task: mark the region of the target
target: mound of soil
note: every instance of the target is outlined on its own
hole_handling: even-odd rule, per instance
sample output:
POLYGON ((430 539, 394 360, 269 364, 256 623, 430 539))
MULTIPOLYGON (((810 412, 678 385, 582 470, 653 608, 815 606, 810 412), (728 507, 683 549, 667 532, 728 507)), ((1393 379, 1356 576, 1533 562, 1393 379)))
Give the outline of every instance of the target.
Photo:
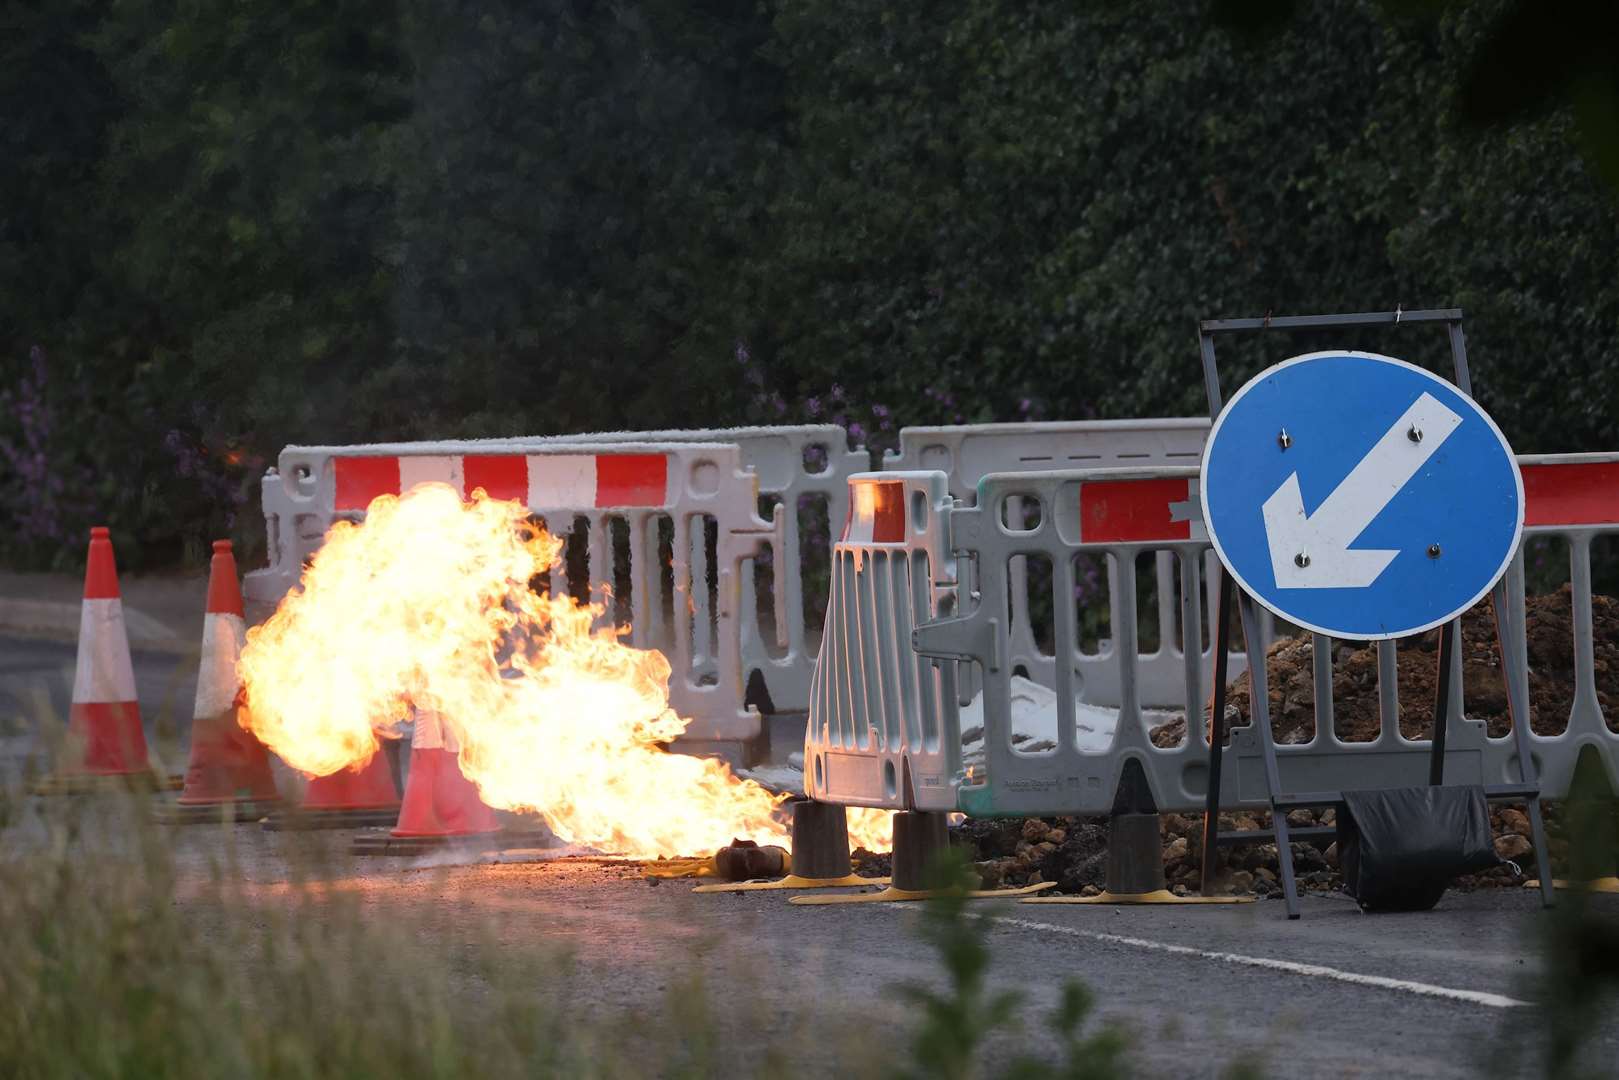
MULTIPOLYGON (((1574 697, 1572 596, 1568 585, 1557 592, 1526 599, 1531 727, 1538 734, 1556 734, 1566 729, 1574 697)), ((1492 605, 1486 600, 1463 614, 1461 655, 1466 716, 1486 722, 1490 736, 1499 737, 1510 732, 1510 711, 1497 643, 1492 605)), ((1279 639, 1269 648, 1266 665, 1273 735, 1279 744, 1303 743, 1313 738, 1315 723, 1312 637, 1304 635, 1279 639)), ((1340 739, 1351 742, 1375 740, 1379 728, 1376 648, 1370 643, 1336 642, 1333 667, 1335 732, 1340 739)), ((1439 630, 1398 642, 1397 657, 1401 733, 1410 738, 1429 738, 1434 710, 1439 630)), ((1601 595, 1593 596, 1593 628, 1597 698, 1610 729, 1619 733, 1619 600, 1601 595)), ((1225 717, 1230 725, 1249 723, 1250 684, 1246 672, 1232 684, 1225 717)), ((1187 735, 1184 718, 1153 729, 1151 739, 1158 746, 1178 746, 1187 735)))

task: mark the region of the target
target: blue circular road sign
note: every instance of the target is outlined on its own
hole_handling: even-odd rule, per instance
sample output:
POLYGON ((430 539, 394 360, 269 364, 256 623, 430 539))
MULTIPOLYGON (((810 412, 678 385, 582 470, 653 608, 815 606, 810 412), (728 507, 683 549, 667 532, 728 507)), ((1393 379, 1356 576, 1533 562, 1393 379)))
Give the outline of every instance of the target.
POLYGON ((1386 639, 1419 633, 1452 619, 1484 596, 1504 572, 1518 546, 1524 517, 1523 483, 1513 452, 1492 418, 1452 384, 1417 366, 1382 355, 1323 351, 1292 358, 1257 375, 1233 396, 1212 426, 1201 467, 1201 499, 1209 536, 1223 564, 1250 595, 1285 620, 1319 633, 1351 639, 1386 639))

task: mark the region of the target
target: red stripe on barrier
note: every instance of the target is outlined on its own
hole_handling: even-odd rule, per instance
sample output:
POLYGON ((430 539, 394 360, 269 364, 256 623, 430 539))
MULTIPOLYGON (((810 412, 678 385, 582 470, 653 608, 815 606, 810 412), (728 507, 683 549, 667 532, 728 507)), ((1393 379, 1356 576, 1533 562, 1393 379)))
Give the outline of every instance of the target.
POLYGON ((596 455, 596 508, 630 506, 663 506, 667 496, 667 459, 663 454, 624 454, 620 455, 596 455))
POLYGON ((1522 467, 1525 495, 1525 526, 1559 526, 1604 525, 1619 523, 1619 462, 1570 462, 1526 465, 1522 467))
POLYGON ((365 510, 373 499, 382 494, 399 494, 401 481, 398 457, 333 457, 335 480, 334 509, 338 511, 365 510))
POLYGON ((1191 520, 1172 521, 1171 504, 1189 502, 1189 485, 1185 478, 1166 479, 1094 481, 1082 483, 1080 491, 1080 539, 1085 543, 1161 541, 1188 540, 1191 535, 1191 520))
POLYGON ((874 495, 872 533, 872 542, 891 543, 903 542, 905 538, 904 490, 901 481, 873 483, 874 495))
POLYGON ((492 500, 526 500, 528 495, 528 473, 526 459, 521 455, 481 455, 463 457, 464 495, 469 496, 481 487, 492 500))

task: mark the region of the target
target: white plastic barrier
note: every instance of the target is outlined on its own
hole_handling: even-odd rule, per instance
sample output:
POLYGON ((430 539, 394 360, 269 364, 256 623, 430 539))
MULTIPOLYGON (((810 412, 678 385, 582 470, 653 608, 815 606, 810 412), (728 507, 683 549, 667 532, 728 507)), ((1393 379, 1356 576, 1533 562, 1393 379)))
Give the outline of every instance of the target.
MULTIPOLYGON (((743 467, 736 444, 678 443, 580 444, 474 441, 338 447, 288 447, 265 479, 263 493, 270 566, 247 575, 243 592, 261 613, 297 583, 306 560, 319 548, 330 525, 339 518, 358 520, 376 495, 401 493, 420 482, 446 482, 467 494, 480 487, 493 497, 520 499, 559 534, 574 533, 576 518, 585 518, 592 597, 604 598, 614 580, 612 522, 621 520, 627 526, 631 614, 630 644, 663 650, 671 659, 670 705, 692 721, 684 737, 693 741, 734 741, 760 734, 760 714, 744 705, 745 682, 739 617, 744 572, 767 542, 781 548, 783 514, 778 508, 771 523, 758 517, 758 479, 743 467), (665 520, 672 540, 667 593, 663 588, 665 565, 659 556, 659 527, 665 520), (712 599, 706 562, 708 522, 716 529, 712 599)), ((552 593, 569 590, 564 566, 551 571, 552 593)))
MULTIPOLYGON (((969 507, 977 502, 979 483, 989 474, 1079 469, 1196 466, 1211 424, 1204 416, 1138 419, 915 427, 901 429, 899 450, 886 454, 883 469, 941 470, 949 477, 949 494, 969 507)), ((1009 665, 1048 689, 1055 685, 1053 658, 1040 648, 1030 607, 1029 563, 1020 557, 1010 565, 1009 665)), ((1160 699, 1178 694, 1182 662, 1178 644, 1166 632, 1138 661, 1141 684, 1160 699)), ((1093 655, 1082 655, 1078 663, 1090 702, 1117 705, 1119 689, 1117 666, 1093 655)), ((1171 554, 1160 551, 1152 570, 1158 625, 1167 627, 1174 621, 1177 578, 1171 554)), ((1136 569, 1115 560, 1099 570, 1105 576, 1108 596, 1120 591, 1119 575, 1136 569)), ((1015 521, 1031 511, 1023 499, 1013 498, 1005 508, 1005 517, 1015 521)), ((1232 652, 1227 661, 1233 677, 1246 669, 1246 654, 1232 652)), ((1274 636, 1274 621, 1268 612, 1262 612, 1262 634, 1267 642, 1274 636)), ((1202 657, 1206 675, 1213 670, 1212 634, 1202 657)), ((1213 582, 1214 554, 1206 554, 1202 581, 1213 582)), ((1190 493, 1189 514, 1198 518, 1195 489, 1190 493)), ((1204 609, 1212 614, 1215 599, 1211 591, 1205 597, 1204 609)))
MULTIPOLYGON (((1558 537, 1569 546, 1574 695, 1566 729, 1560 735, 1531 735, 1531 753, 1546 793, 1567 793, 1577 761, 1582 753, 1594 753, 1605 766, 1611 789, 1619 793, 1619 733, 1614 716, 1605 716, 1597 692, 1590 546, 1596 537, 1619 534, 1619 453, 1520 456, 1526 498, 1525 537, 1558 537)), ((1508 571, 1509 608, 1503 626, 1515 666, 1527 673, 1528 663, 1523 553, 1521 549, 1508 571)), ((1527 722, 1530 711, 1527 677, 1514 686, 1513 715, 1527 722)))
POLYGON ((1204 417, 906 427, 900 431, 900 448, 885 455, 883 470, 940 470, 950 478, 950 495, 970 502, 975 498, 978 481, 992 473, 1167 465, 1197 465, 1211 422, 1204 417))
MULTIPOLYGON (((983 478, 977 506, 956 505, 931 517, 910 545, 952 553, 954 566, 975 563, 976 595, 960 590, 960 615, 915 623, 913 652, 892 663, 884 653, 853 655, 849 649, 825 651, 817 679, 853 687, 894 682, 894 668, 930 659, 963 690, 937 705, 938 746, 958 753, 964 736, 961 704, 971 697, 984 728, 984 766, 962 768, 940 788, 891 791, 887 777, 918 773, 915 760, 933 760, 933 746, 909 738, 907 724, 888 724, 897 734, 877 752, 834 736, 851 725, 837 713, 859 694, 817 693, 805 755, 812 771, 809 791, 817 798, 856 805, 961 810, 981 815, 1020 812, 1023 804, 1082 804, 1063 813, 1107 811, 1123 760, 1112 752, 1122 744, 1141 754, 1152 751, 1142 719, 1154 708, 1183 710, 1208 684, 1198 643, 1203 632, 1201 568, 1208 546, 1199 515, 1189 509, 1188 494, 1196 492, 1196 469, 1184 468, 1014 473, 983 478), (1143 550, 1163 550, 1181 557, 1177 607, 1160 631, 1166 642, 1190 629, 1191 655, 1168 645, 1151 655, 1179 657, 1179 677, 1169 691, 1138 678, 1144 658, 1138 646, 1135 573, 1119 573, 1143 550), (1050 559, 1054 650, 1047 658, 1053 685, 1037 702, 1018 681, 1014 662, 1013 577, 1018 558, 1050 559), (1081 650, 1078 610, 1072 599, 1078 559, 1093 555, 1114 563, 1109 596, 1111 636, 1090 655, 1081 650), (1015 744, 1029 733, 1013 723, 1020 705, 1050 712, 1043 722, 1049 739, 1015 744), (1014 498, 1039 509, 1037 524, 1007 516, 1006 503, 1014 498), (1078 754, 1094 764, 1087 768, 1029 770, 1027 762, 1071 761, 1078 754), (1100 686, 1112 707, 1099 707, 1093 692, 1100 686), (862 768, 851 757, 874 759, 862 768)), ((845 627, 846 618, 868 619, 864 608, 846 604, 828 613, 828 643, 860 640, 870 635, 864 625, 845 627)), ((915 482, 945 483, 942 473, 917 473, 915 482)), ((1168 753, 1190 757, 1188 746, 1168 753)))
POLYGON ((936 471, 857 475, 849 480, 852 508, 844 535, 834 544, 831 589, 825 634, 815 672, 805 758, 806 790, 817 799, 848 804, 938 810, 954 809, 962 758, 956 665, 934 663, 915 654, 910 641, 915 626, 955 611, 957 599, 956 567, 941 524, 951 505, 945 475, 936 471))
MULTIPOLYGON (((977 594, 955 614, 917 624, 921 607, 884 599, 878 587, 864 586, 829 612, 827 641, 839 644, 822 655, 806 750, 811 794, 828 801, 895 808, 956 809, 975 815, 1107 813, 1126 761, 1139 760, 1161 810, 1198 811, 1206 800, 1209 678, 1197 656, 1207 539, 1198 516, 1186 516, 1183 492, 1197 490, 1195 468, 1016 473, 985 477, 977 505, 933 514, 915 537, 906 531, 904 549, 947 552, 957 567, 975 561, 977 594), (1017 697, 1009 620, 1013 560, 1042 555, 1054 563, 1055 656, 1081 658, 1076 608, 1069 602, 1076 559, 1094 553, 1127 565, 1143 552, 1168 552, 1179 566, 1178 620, 1161 624, 1162 637, 1180 637, 1181 677, 1170 695, 1140 679, 1141 655, 1135 643, 1140 623, 1134 575, 1119 575, 1110 598, 1113 640, 1105 659, 1116 669, 1115 721, 1103 740, 1079 737, 1094 681, 1075 662, 1055 664, 1053 745, 1032 750, 1014 743, 1017 697), (961 709, 944 697, 919 714, 924 737, 918 739, 904 700, 878 694, 875 715, 868 688, 902 684, 919 657, 939 660, 939 678, 963 665, 980 670, 986 753, 984 772, 962 769, 944 779, 954 798, 938 790, 938 749, 960 747, 961 709), (912 654, 853 648, 852 642, 886 641, 881 624, 909 619, 915 626, 912 654), (1188 734, 1176 747, 1154 746, 1148 732, 1172 713, 1185 715, 1188 734), (1040 503, 1039 523, 1026 528, 1009 527, 1005 504, 1010 499, 1040 503), (929 767, 927 793, 893 781, 920 772, 919 761, 929 767)), ((1453 669, 1446 781, 1482 784, 1504 795, 1539 785, 1543 797, 1562 797, 1581 753, 1594 753, 1619 789, 1619 735, 1602 714, 1595 687, 1589 554, 1591 537, 1619 531, 1619 454, 1522 458, 1528 506, 1526 533, 1562 535, 1570 542, 1576 695, 1566 732, 1532 738, 1533 769, 1523 775, 1514 735, 1491 739, 1482 721, 1465 718, 1459 664, 1453 669)), ((1316 730, 1307 742, 1275 747, 1281 786, 1272 792, 1256 727, 1233 730, 1219 793, 1220 806, 1261 808, 1284 794, 1425 783, 1432 742, 1401 735, 1392 651, 1380 671, 1381 723, 1373 742, 1343 743, 1331 727, 1332 640, 1315 638, 1316 730)), ((1521 554, 1508 575, 1502 633, 1515 724, 1528 725, 1529 705, 1521 554)), ((906 474, 908 484, 945 483, 941 473, 906 474)), ((839 544, 839 570, 849 565, 839 544)))
MULTIPOLYGON (((848 433, 840 426, 825 424, 636 432, 606 432, 515 440, 521 444, 660 442, 735 443, 741 450, 743 467, 757 476, 761 501, 778 502, 785 508, 781 542, 773 551, 771 622, 761 626, 752 567, 741 575, 741 648, 746 670, 762 675, 773 711, 807 710, 815 654, 819 641, 819 603, 806 605, 806 578, 828 553, 808 550, 799 512, 824 499, 824 507, 816 511, 815 527, 829 544, 846 518, 849 477, 871 469, 870 456, 865 449, 848 450, 848 433)), ((693 549, 694 575, 702 577, 701 552, 693 549)), ((762 506, 760 516, 770 516, 762 506)))
MULTIPOLYGON (((372 449, 407 455, 451 445, 471 454, 496 454, 547 446, 666 443, 733 443, 740 448, 743 468, 758 478, 762 518, 773 516, 772 502, 784 506, 780 543, 772 543, 772 585, 768 617, 761 623, 752 558, 739 576, 742 592, 738 628, 746 678, 756 672, 763 679, 766 704, 776 711, 806 710, 821 610, 819 599, 806 604, 806 579, 828 554, 803 534, 805 521, 829 541, 846 517, 847 477, 870 468, 869 454, 863 449, 849 450, 847 433, 836 425, 795 425, 717 429, 595 433, 433 443, 382 444, 372 449), (800 521, 801 504, 815 515, 800 521)), ((602 514, 581 510, 586 525, 576 539, 591 551, 590 566, 605 566, 614 546, 602 514)), ((688 555, 692 580, 708 580, 709 547, 701 533, 694 534, 688 555)), ((717 642, 698 640, 693 658, 702 676, 717 679, 717 642)), ((326 520, 304 514, 296 544, 307 553, 318 546, 326 520)), ((278 464, 283 480, 311 466, 299 456, 303 448, 288 447, 278 464)), ((576 521, 553 514, 552 532, 571 540, 576 521)), ((661 567, 640 561, 653 575, 633 585, 650 592, 658 586, 661 567)), ((592 598, 601 601, 609 585, 606 575, 592 574, 592 598)), ((709 617, 707 594, 700 590, 693 598, 700 624, 709 617)), ((276 495, 267 484, 265 511, 278 517, 288 508, 273 504, 276 495)), ((313 472, 295 485, 309 494, 321 478, 313 472)), ((295 569, 281 573, 281 592, 297 579, 295 569)), ((660 640, 664 629, 653 624, 648 640, 660 640)), ((654 608, 637 614, 655 621, 660 615, 654 608)))

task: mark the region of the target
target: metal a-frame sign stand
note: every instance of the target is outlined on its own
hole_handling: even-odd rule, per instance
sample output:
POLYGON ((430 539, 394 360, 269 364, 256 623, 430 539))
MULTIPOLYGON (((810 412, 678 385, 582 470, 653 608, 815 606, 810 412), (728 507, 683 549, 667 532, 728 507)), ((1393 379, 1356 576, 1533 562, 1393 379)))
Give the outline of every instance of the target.
MULTIPOLYGON (((1222 758, 1226 736, 1225 713, 1233 575, 1222 564, 1218 596, 1209 745, 1208 788, 1202 837, 1202 891, 1209 896, 1218 844, 1249 842, 1273 834, 1288 919, 1298 919, 1301 912, 1286 815, 1290 809, 1340 805, 1341 791, 1290 792, 1283 787, 1269 714, 1266 663, 1255 600, 1239 586, 1237 599, 1250 675, 1250 718, 1261 746, 1273 829, 1268 831, 1218 832, 1222 758)), ((1465 396, 1472 395, 1460 309, 1401 311, 1206 320, 1199 323, 1200 354, 1211 419, 1217 419, 1224 403, 1216 358, 1216 335, 1271 330, 1295 331, 1347 327, 1439 323, 1446 329, 1454 365, 1454 383, 1465 396)), ((1544 905, 1552 906, 1554 896, 1536 773, 1529 740, 1529 716, 1516 714, 1519 674, 1508 660, 1507 637, 1517 630, 1510 622, 1505 574, 1491 592, 1521 782, 1484 786, 1487 799, 1524 802, 1530 823, 1544 905)), ((1452 669, 1461 635, 1460 615, 1441 629, 1429 781, 1429 785, 1444 783, 1446 741, 1450 720, 1452 669)), ((1314 633, 1311 648, 1318 685, 1325 657, 1325 689, 1331 701, 1331 637, 1314 633)), ((1317 725, 1321 723, 1321 696, 1318 689, 1315 706, 1317 725)))

